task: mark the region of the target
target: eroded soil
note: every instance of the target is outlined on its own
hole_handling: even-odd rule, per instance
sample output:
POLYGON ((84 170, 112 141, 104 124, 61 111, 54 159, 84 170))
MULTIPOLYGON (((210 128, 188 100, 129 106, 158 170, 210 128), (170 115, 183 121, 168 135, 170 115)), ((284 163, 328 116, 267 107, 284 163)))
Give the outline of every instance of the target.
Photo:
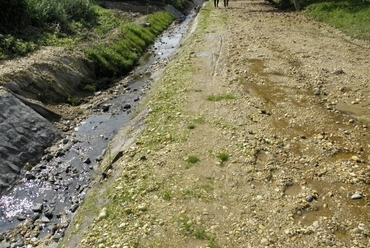
POLYGON ((64 241, 64 247, 291 247, 369 247, 369 212, 370 154, 368 125, 370 117, 369 78, 369 42, 352 39, 332 28, 308 19, 297 13, 279 12, 264 1, 231 1, 228 8, 214 9, 210 1, 203 7, 190 35, 184 43, 177 57, 154 84, 133 126, 123 131, 112 144, 112 150, 123 154, 110 171, 111 177, 99 184, 79 211, 64 241), (132 141, 124 144, 120 140, 132 141))

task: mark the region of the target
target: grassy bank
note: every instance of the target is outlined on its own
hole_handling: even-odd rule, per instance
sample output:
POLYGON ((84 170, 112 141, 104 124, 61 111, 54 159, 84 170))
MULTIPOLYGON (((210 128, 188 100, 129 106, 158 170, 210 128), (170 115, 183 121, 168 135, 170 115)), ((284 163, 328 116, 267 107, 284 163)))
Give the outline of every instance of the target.
POLYGON ((340 1, 302 1, 305 7, 304 12, 305 14, 314 19, 328 24, 335 27, 344 32, 352 37, 361 39, 370 40, 370 1, 362 0, 340 1))
MULTIPOLYGON (((154 42, 157 35, 167 28, 174 18, 170 13, 159 10, 164 8, 157 5, 150 15, 136 17, 133 15, 115 10, 110 10, 102 8, 97 1, 83 0, 48 1, 44 0, 19 0, 11 3, 24 10, 24 14, 8 21, 0 21, 0 62, 19 57, 25 56, 43 46, 55 46, 83 50, 88 58, 92 59, 96 64, 98 77, 111 77, 125 72, 133 66, 147 46, 154 42), (138 24, 138 17, 141 23, 147 23, 145 27, 138 24)), ((0 16, 12 16, 10 6, 0 11, 0 16)), ((177 0, 172 3, 176 6, 181 6, 182 0, 177 0)), ((170 4, 171 0, 166 2, 170 4)))
MULTIPOLYGON (((334 27, 355 38, 370 40, 370 0, 299 0, 304 14, 318 21, 326 23, 334 27)), ((282 0, 267 0, 277 6, 281 6, 282 0)), ((293 1, 291 0, 289 10, 294 11, 293 1)))
POLYGON ((93 60, 96 66, 96 73, 98 77, 112 77, 128 71, 135 64, 146 47, 153 43, 157 35, 167 28, 174 18, 170 13, 164 11, 149 15, 148 15, 145 22, 146 26, 131 22, 120 21, 116 34, 112 34, 111 38, 105 42, 100 42, 90 46, 84 46, 84 50, 88 58, 93 60))

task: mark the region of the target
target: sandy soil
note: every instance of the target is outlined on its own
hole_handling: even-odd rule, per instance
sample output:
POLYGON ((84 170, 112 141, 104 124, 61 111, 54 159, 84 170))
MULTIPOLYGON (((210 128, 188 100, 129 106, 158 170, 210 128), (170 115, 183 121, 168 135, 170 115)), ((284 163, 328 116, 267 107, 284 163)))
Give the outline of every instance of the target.
POLYGON ((369 214, 370 152, 368 127, 370 118, 369 75, 369 42, 351 39, 337 30, 308 19, 297 13, 280 12, 263 1, 231 1, 227 9, 222 7, 215 9, 210 1, 203 7, 190 35, 185 41, 177 56, 156 81, 141 108, 143 112, 112 143, 113 154, 122 151, 122 157, 112 166, 110 178, 97 185, 77 214, 64 240, 63 247, 308 247, 369 247, 369 214), (123 145, 119 140, 131 141, 123 145))

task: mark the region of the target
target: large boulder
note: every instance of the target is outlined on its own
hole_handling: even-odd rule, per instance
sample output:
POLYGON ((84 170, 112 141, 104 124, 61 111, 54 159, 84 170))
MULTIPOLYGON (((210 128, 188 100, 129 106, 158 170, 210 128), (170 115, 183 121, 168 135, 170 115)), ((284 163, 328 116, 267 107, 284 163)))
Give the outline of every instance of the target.
POLYGON ((45 149, 54 143, 60 136, 59 131, 55 128, 53 124, 46 119, 23 102, 13 94, 0 88, 0 193, 11 186, 15 181, 20 172, 26 163, 32 165, 38 162, 42 156, 45 149))

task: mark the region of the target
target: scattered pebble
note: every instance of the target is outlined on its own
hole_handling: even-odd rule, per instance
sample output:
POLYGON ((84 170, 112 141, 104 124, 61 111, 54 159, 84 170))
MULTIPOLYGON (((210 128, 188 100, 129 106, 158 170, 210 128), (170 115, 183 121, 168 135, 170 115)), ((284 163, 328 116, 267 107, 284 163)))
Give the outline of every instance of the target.
POLYGON ((356 199, 362 199, 363 196, 362 193, 363 192, 357 191, 352 195, 351 194, 351 199, 355 200, 356 199))
POLYGON ((312 202, 314 199, 315 198, 311 195, 307 195, 306 198, 305 198, 307 202, 312 202))

